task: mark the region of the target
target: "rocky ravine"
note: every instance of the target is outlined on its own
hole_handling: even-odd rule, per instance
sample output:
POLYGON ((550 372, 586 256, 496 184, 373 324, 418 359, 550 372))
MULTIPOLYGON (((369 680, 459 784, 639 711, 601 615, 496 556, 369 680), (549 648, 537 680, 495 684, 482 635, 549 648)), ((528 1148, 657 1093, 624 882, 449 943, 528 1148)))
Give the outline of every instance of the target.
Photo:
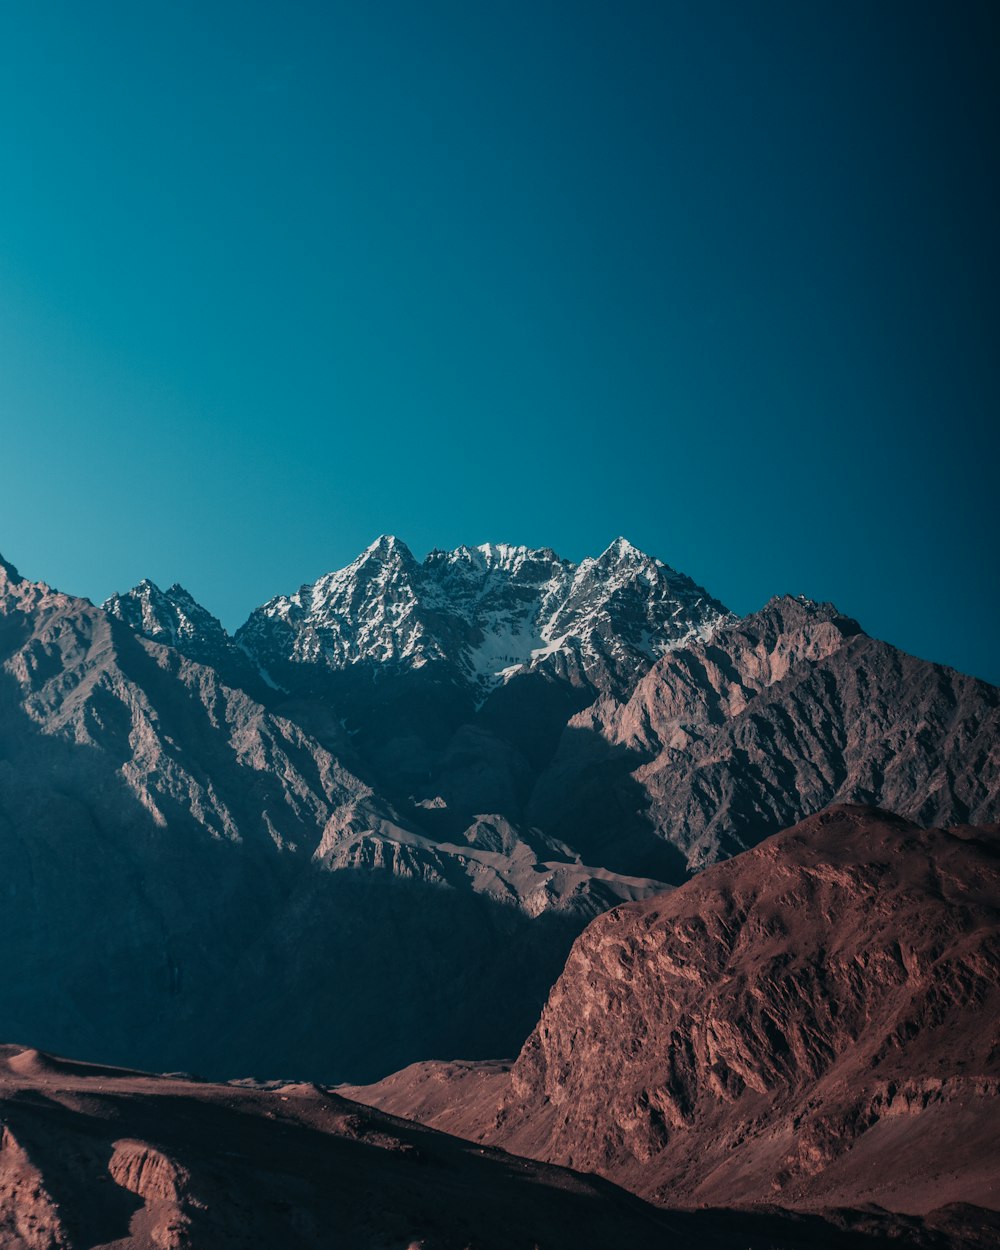
POLYGON ((868 1204, 917 1213, 959 1201, 1000 1210, 1000 827, 928 829, 866 807, 836 807, 710 869, 669 895, 618 908, 595 920, 577 942, 539 1020, 513 1065, 420 1064, 352 1096, 483 1142, 605 1176, 662 1205, 776 1203, 797 1208, 868 1204))
POLYGON ((0 1246, 5 1250, 417 1250, 606 1250, 613 1246, 674 1250, 875 1250, 900 1242, 932 1250, 967 1250, 999 1243, 963 1210, 942 1211, 928 1220, 902 1219, 883 1212, 834 1212, 827 1218, 770 1211, 749 1216, 727 1211, 667 1212, 648 1205, 604 1181, 473 1145, 354 1103, 323 1087, 301 1084, 202 1084, 182 1075, 166 1077, 70 1062, 16 1046, 0 1046, 0 1246))

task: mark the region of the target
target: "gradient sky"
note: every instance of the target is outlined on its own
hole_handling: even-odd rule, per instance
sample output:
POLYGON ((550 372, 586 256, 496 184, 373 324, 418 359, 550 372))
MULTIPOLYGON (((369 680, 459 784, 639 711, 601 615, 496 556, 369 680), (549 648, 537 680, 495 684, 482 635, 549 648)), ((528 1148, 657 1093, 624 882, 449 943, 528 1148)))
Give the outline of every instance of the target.
POLYGON ((992 3, 582 3, 364 0, 286 3, 0 2, 0 551, 26 574, 98 600, 144 576, 185 585, 232 628, 260 601, 347 562, 379 532, 397 532, 416 551, 495 539, 554 547, 570 559, 600 551, 619 533, 693 576, 741 613, 784 590, 834 601, 872 632, 916 653, 1000 681, 997 523, 1000 253, 997 192, 999 7, 992 3))

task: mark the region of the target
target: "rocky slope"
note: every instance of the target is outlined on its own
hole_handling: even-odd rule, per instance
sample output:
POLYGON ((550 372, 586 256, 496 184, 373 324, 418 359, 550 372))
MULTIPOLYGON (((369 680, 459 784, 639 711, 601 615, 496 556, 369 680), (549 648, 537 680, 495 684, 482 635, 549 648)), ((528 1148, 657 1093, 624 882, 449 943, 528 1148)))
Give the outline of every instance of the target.
POLYGON ((22 578, 7 564, 0 566, 0 867, 6 887, 0 934, 7 956, 0 970, 0 1024, 54 1049, 156 1067, 188 1066, 216 1073, 296 1071, 329 1078, 385 1072, 395 1062, 463 1044, 482 1054, 530 1023, 576 932, 595 914, 619 900, 647 895, 657 884, 587 868, 560 844, 485 813, 449 841, 430 838, 399 819, 391 807, 294 720, 269 710, 175 648, 141 637, 110 613, 22 578))
POLYGON ((910 656, 869 636, 830 605, 783 597, 741 621, 722 625, 708 641, 697 641, 660 659, 624 700, 604 697, 569 720, 555 757, 534 788, 525 818, 559 837, 571 836, 581 854, 609 867, 648 872, 676 880, 735 853, 833 802, 872 803, 925 823, 996 820, 1000 814, 1000 688, 910 656))
POLYGON ((1000 827, 927 829, 871 808, 832 808, 710 870, 670 894, 618 908, 595 920, 578 940, 534 1030, 513 1065, 419 1065, 354 1096, 480 1141, 603 1175, 659 1203, 779 1203, 790 1208, 876 1204, 916 1214, 957 1201, 1000 1210, 1000 827))
POLYGON ((14 1046, 0 1046, 0 1246, 7 1250, 255 1250, 338 1250, 571 1250, 617 1246, 722 1250, 877 1250, 890 1242, 952 1250, 998 1244, 965 1210, 941 1211, 928 1220, 899 1219, 884 1212, 835 1212, 828 1218, 781 1213, 667 1212, 654 1208, 599 1179, 484 1149, 371 1110, 317 1085, 236 1083, 219 1085, 70 1062, 14 1046))

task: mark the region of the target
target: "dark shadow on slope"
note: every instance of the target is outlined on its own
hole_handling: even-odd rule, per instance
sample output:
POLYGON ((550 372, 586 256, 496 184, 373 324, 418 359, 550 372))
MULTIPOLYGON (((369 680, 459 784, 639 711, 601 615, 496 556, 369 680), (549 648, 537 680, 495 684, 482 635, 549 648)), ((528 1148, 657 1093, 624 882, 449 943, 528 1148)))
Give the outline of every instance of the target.
POLYGON ((593 729, 573 725, 565 728, 556 759, 538 780, 525 814, 529 823, 572 846, 584 863, 627 875, 651 877, 671 884, 680 884, 690 876, 684 856, 677 847, 657 833, 649 809, 649 795, 632 773, 649 759, 641 753, 612 743, 593 729))
MULTIPOLYGON (((165 828, 156 824, 102 750, 43 733, 21 708, 19 685, 4 674, 0 679, 0 872, 6 903, 0 911, 0 1036, 23 1038, 47 1050, 148 1069, 205 1071, 224 1077, 250 1072, 331 1079, 370 1079, 418 1058, 515 1052, 530 1029, 583 921, 548 915, 536 919, 467 891, 352 872, 327 873, 304 856, 283 855, 264 837, 255 846, 213 839, 178 806, 165 828)), ((137 641, 121 665, 162 708, 161 728, 187 744, 184 764, 212 777, 233 766, 230 751, 207 744, 207 714, 169 684, 137 641)), ((251 776, 238 809, 257 816, 251 776)), ((245 768, 229 773, 226 800, 242 785, 245 768)))
POLYGON ((568 719, 592 701, 594 690, 540 673, 522 674, 494 690, 478 709, 468 687, 457 685, 447 667, 430 664, 416 671, 401 666, 358 664, 340 672, 281 672, 284 679, 294 682, 295 697, 272 703, 276 711, 290 718, 341 758, 354 773, 388 799, 428 836, 452 840, 478 815, 492 812, 518 824, 538 775, 552 759, 568 719))
POLYGON ((435 1058, 482 1058, 516 1054, 533 1026, 584 920, 548 913, 536 918, 484 896, 376 872, 316 870, 282 912, 271 916, 223 986, 209 1016, 217 1033, 207 1069, 210 1075, 306 1078, 326 1082, 370 1082, 414 1061, 435 1058))
POLYGON ((267 877, 242 849, 210 838, 190 820, 159 827, 128 787, 110 759, 98 748, 43 733, 21 708, 19 687, 8 674, 0 674, 0 867, 4 904, 0 912, 0 1032, 58 1052, 144 1067, 175 1067, 179 1038, 197 1035, 206 1000, 255 930, 261 908, 274 909, 267 877))

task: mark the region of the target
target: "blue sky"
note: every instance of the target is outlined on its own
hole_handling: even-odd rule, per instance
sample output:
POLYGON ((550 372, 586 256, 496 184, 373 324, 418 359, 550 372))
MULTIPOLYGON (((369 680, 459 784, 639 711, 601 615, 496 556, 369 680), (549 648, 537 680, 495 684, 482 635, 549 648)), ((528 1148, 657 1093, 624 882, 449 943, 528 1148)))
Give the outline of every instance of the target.
POLYGON ((181 582, 233 627, 259 602, 346 562, 380 532, 397 532, 416 551, 490 539, 552 546, 571 559, 598 552, 619 533, 698 579, 738 612, 784 590, 830 600, 903 648, 999 681, 997 542, 998 287, 996 6, 975 4, 567 3, 124 3, 0 5, 0 551, 26 573, 97 600, 144 577, 181 582))

